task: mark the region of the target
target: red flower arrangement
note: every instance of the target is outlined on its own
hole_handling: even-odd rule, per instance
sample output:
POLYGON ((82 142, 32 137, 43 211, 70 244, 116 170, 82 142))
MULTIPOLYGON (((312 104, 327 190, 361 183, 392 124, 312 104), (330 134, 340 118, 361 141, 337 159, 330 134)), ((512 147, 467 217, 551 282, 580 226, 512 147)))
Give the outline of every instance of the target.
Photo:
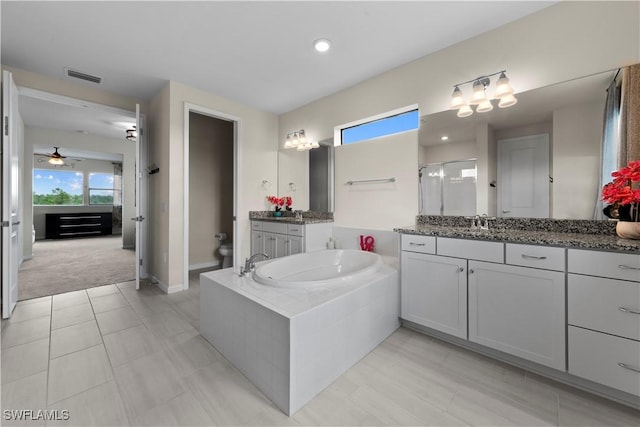
POLYGON ((637 222, 640 221, 640 160, 632 161, 625 167, 612 173, 613 181, 605 185, 602 190, 602 197, 603 201, 612 204, 614 209, 618 211, 613 217, 637 222), (622 214, 623 210, 628 211, 628 215, 622 214))
POLYGON ((288 196, 280 197, 279 198, 275 196, 267 196, 267 200, 272 204, 275 206, 275 211, 279 211, 284 207, 289 211, 291 210, 292 202, 292 198, 288 196))

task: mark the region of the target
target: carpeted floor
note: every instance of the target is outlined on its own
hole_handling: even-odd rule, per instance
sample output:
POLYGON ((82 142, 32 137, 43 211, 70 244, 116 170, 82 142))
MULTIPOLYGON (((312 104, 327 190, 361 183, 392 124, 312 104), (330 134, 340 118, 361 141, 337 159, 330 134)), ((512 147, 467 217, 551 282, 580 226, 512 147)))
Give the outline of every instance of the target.
POLYGON ((22 300, 72 291, 103 285, 123 282, 135 279, 135 251, 122 249, 122 236, 104 236, 100 237, 35 241, 33 248, 33 259, 24 262, 19 270, 18 279, 19 288, 18 299, 22 300))

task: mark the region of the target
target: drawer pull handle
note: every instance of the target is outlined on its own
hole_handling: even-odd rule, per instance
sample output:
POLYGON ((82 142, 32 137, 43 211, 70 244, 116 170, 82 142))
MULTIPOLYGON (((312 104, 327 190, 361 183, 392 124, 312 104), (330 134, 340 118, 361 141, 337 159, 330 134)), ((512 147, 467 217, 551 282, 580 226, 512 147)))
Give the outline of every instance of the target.
POLYGON ((423 246, 427 245, 425 243, 421 243, 409 242, 409 245, 414 246, 423 246))
POLYGON ((638 267, 629 266, 625 265, 618 265, 619 268, 625 270, 640 270, 640 268, 638 267))
POLYGON ((618 307, 619 311, 627 313, 638 314, 640 315, 640 311, 638 311, 631 309, 623 307, 618 307))
POLYGON ((640 369, 637 369, 625 364, 626 363, 619 362, 618 365, 619 366, 625 369, 635 372, 640 373, 640 369))
POLYGON ((548 258, 545 256, 535 256, 523 254, 521 254, 521 257, 524 259, 540 260, 544 260, 548 258))

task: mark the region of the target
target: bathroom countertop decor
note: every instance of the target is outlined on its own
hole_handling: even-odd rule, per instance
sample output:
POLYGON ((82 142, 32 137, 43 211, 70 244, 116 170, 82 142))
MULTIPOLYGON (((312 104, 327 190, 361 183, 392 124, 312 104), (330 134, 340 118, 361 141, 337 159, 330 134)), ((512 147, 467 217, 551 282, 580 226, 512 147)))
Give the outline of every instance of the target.
POLYGON ((282 211, 284 216, 278 217, 273 217, 273 211, 249 211, 249 220, 256 220, 274 222, 280 222, 294 224, 303 224, 326 223, 333 222, 333 212, 323 212, 303 211, 302 213, 303 219, 296 219, 294 211, 282 211))
POLYGON ((640 253, 640 241, 617 238, 615 232, 616 221, 566 220, 527 218, 501 218, 489 219, 489 230, 474 230, 470 229, 471 219, 466 217, 456 216, 431 216, 421 215, 416 217, 416 225, 395 228, 394 231, 407 234, 416 234, 446 237, 484 240, 511 243, 561 246, 569 248, 640 253))

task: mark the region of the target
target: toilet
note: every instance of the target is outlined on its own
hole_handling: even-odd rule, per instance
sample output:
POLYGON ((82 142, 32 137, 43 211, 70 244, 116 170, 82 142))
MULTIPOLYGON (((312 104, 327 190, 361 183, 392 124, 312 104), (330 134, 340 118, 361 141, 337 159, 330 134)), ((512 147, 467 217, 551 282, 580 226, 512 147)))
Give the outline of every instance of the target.
POLYGON ((226 268, 234 266, 233 265, 233 244, 231 243, 223 243, 219 248, 219 252, 220 254, 223 258, 222 268, 226 268))

